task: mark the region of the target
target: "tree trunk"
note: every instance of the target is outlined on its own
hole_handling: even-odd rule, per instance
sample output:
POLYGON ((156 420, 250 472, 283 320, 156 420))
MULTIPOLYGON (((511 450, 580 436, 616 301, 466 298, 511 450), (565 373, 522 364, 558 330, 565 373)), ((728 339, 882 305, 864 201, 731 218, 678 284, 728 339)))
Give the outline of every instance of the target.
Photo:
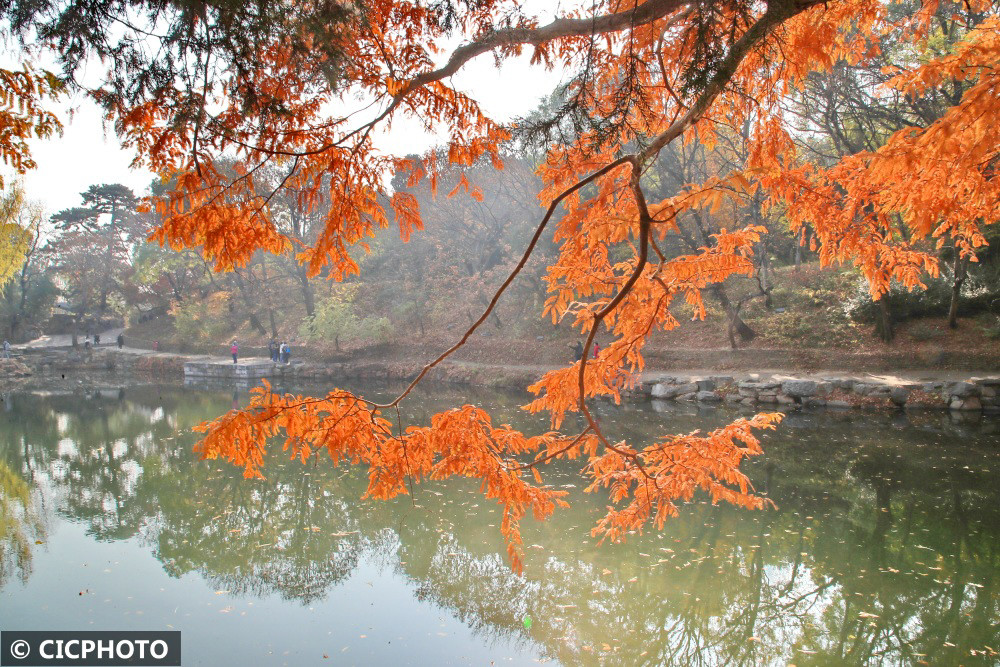
POLYGON ((263 325, 256 313, 252 312, 249 315, 249 321, 252 327, 257 331, 263 336, 267 336, 267 329, 263 325))
POLYGON ((171 273, 167 272, 165 275, 173 293, 175 300, 179 303, 183 302, 183 297, 174 277, 171 273))
POLYGON ((734 305, 721 285, 716 285, 712 287, 712 292, 720 302, 727 314, 729 325, 729 336, 731 345, 733 349, 737 349, 738 345, 733 334, 734 331, 739 334, 740 338, 745 343, 752 341, 757 335, 755 331, 741 319, 739 312, 739 308, 734 305))
POLYGON ((765 307, 770 310, 773 306, 771 291, 769 287, 769 259, 767 245, 765 241, 761 241, 757 251, 760 258, 759 265, 760 286, 765 295, 765 307))
POLYGON ((106 256, 106 264, 104 277, 102 282, 100 302, 98 319, 103 319, 107 306, 107 299, 112 281, 112 277, 115 242, 116 238, 117 210, 113 205, 110 215, 109 241, 106 256))
POLYGON ((887 343, 892 341, 894 337, 894 332, 891 314, 887 301, 884 296, 877 301, 878 307, 878 320, 876 326, 877 333, 882 340, 887 343))
MULTIPOLYGON (((232 275, 236 283, 243 301, 249 314, 249 322, 253 328, 263 336, 267 336, 267 330, 263 325, 254 308, 254 302, 250 295, 246 284, 242 276, 238 271, 234 271, 232 275)), ((231 306, 230 310, 234 310, 231 306)))
POLYGON ((313 288, 309 280, 307 271, 305 267, 300 265, 298 272, 298 276, 300 282, 305 310, 308 317, 312 317, 315 312, 315 300, 313 288))
POLYGON ((967 276, 968 259, 962 258, 957 247, 955 250, 955 260, 953 266, 953 280, 948 318, 948 326, 953 329, 958 328, 957 318, 960 295, 961 288, 967 276))

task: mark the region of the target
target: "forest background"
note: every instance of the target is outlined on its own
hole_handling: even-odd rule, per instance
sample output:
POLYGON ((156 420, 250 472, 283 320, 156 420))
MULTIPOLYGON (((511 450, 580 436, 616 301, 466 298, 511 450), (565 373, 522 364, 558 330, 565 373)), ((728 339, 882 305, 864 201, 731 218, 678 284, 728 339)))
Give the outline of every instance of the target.
MULTIPOLYGON (((173 185, 155 180, 143 194, 118 183, 96 183, 81 194, 79 206, 51 213, 43 202, 27 201, 17 182, 9 183, 0 208, 3 224, 20 229, 18 250, 0 271, 7 281, 0 295, 0 332, 15 344, 47 333, 71 333, 79 337, 124 324, 130 346, 189 352, 224 353, 233 337, 252 347, 274 339, 294 342, 298 353, 320 357, 369 354, 392 358, 426 358, 448 344, 480 314, 499 282, 510 272, 538 222, 543 182, 537 172, 546 155, 529 142, 513 141, 506 144, 502 171, 485 160, 469 168, 443 168, 436 195, 426 180, 410 186, 404 173, 396 174, 390 191, 412 194, 422 214, 424 229, 404 242, 394 230, 383 230, 363 249, 351 251, 361 271, 338 282, 326 270, 314 277, 296 260, 297 246, 281 254, 259 251, 247 265, 218 274, 196 249, 175 250, 146 241, 157 222, 154 214, 136 212, 140 195, 159 195, 173 185)), ((929 367, 952 365, 957 353, 970 364, 988 368, 1000 362, 1000 268, 991 226, 985 228, 990 246, 979 250, 976 263, 960 256, 950 244, 936 249, 942 272, 926 280, 927 290, 911 290, 895 282, 884 299, 874 303, 860 271, 851 266, 819 267, 813 230, 807 225, 793 234, 782 208, 764 208, 760 192, 743 192, 682 213, 661 248, 671 259, 711 245, 718 231, 755 223, 768 229, 754 249, 754 275, 734 275, 710 288, 704 320, 688 308, 689 321, 673 331, 654 332, 647 350, 653 360, 658 350, 689 351, 690 364, 697 365, 699 351, 743 348, 779 350, 825 349, 929 367)), ((885 83, 898 66, 947 54, 984 17, 944 3, 938 10, 931 37, 916 53, 911 43, 883 44, 879 61, 855 65, 840 61, 828 71, 811 73, 804 88, 788 97, 784 111, 793 121, 800 150, 821 165, 830 166, 846 155, 877 149, 902 127, 930 125, 960 99, 969 82, 951 80, 918 96, 886 93, 885 83)), ((497 363, 559 363, 569 357, 568 347, 579 337, 571 328, 540 318, 546 296, 545 269, 559 256, 556 243, 544 238, 517 281, 463 355, 497 363)), ((680 194, 685 186, 737 168, 747 159, 749 127, 732 127, 705 143, 695 139, 666 146, 646 176, 653 195, 665 199, 680 194)), ((280 232, 308 247, 318 239, 328 212, 321 204, 305 212, 293 192, 285 188, 271 202, 280 232)), ((555 115, 570 93, 561 87, 521 122, 526 125, 555 115)), ((259 179, 262 193, 276 186, 286 176, 278 166, 259 179)), ((845 354, 842 365, 865 363, 845 354)))

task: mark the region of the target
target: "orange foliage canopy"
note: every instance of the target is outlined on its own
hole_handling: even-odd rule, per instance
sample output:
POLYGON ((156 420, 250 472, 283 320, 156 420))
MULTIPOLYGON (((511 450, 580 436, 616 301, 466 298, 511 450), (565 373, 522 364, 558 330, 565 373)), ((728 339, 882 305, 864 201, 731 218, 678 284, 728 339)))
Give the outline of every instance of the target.
MULTIPOLYGON (((22 174, 36 166, 26 142, 29 138, 46 138, 61 131, 62 127, 56 116, 41 106, 46 99, 56 99, 64 89, 64 84, 52 74, 46 71, 38 72, 26 63, 21 70, 0 69, 0 159, 17 173, 22 174)), ((0 189, 5 184, 0 176, 0 189)))
MULTIPOLYGON (((503 531, 515 569, 520 567, 518 521, 529 511, 544 518, 564 501, 540 476, 539 464, 559 458, 581 459, 592 490, 608 488, 612 505, 594 532, 618 540, 652 522, 660 524, 697 491, 746 508, 763 506, 739 468, 743 458, 761 453, 754 430, 773 427, 781 415, 763 414, 706 434, 669 435, 650 443, 609 442, 586 401, 600 395, 617 400, 643 368, 642 347, 651 331, 678 326, 671 310, 677 298, 702 311, 702 289, 729 276, 752 272, 751 249, 764 230, 753 226, 721 231, 710 248, 668 260, 657 247, 682 212, 765 191, 768 205, 783 207, 792 226, 813 225, 823 262, 852 262, 861 268, 877 298, 894 278, 912 287, 937 264, 923 239, 953 239, 966 254, 984 243, 979 224, 996 219, 998 196, 994 164, 1000 137, 997 18, 984 21, 952 54, 900 72, 890 84, 913 93, 951 78, 975 81, 959 103, 930 127, 903 129, 876 152, 848 156, 833 166, 813 165, 799 155, 781 103, 813 72, 877 57, 878 36, 900 31, 916 44, 925 38, 936 3, 898 19, 881 0, 789 0, 705 2, 682 0, 599 0, 543 26, 508 0, 459 3, 458 26, 470 40, 443 59, 438 46, 450 31, 435 10, 416 0, 370 0, 337 30, 341 75, 338 87, 300 76, 291 47, 280 40, 260 45, 263 72, 255 101, 236 100, 234 80, 207 78, 199 95, 205 114, 191 122, 177 122, 176 109, 190 109, 190 88, 170 89, 139 105, 111 104, 118 130, 137 151, 137 160, 173 183, 170 192, 149 202, 163 217, 153 239, 176 247, 199 246, 223 270, 247 262, 256 250, 284 251, 290 243, 277 229, 268 206, 272 195, 254 177, 263 165, 276 161, 288 170, 282 187, 293 189, 305 209, 322 201, 331 208, 323 233, 297 256, 316 274, 328 267, 336 280, 359 270, 349 252, 394 221, 404 239, 422 227, 416 199, 385 191, 394 172, 438 183, 437 152, 415 161, 378 149, 372 134, 404 114, 447 134, 447 161, 461 168, 486 159, 502 168, 501 147, 512 135, 449 79, 471 58, 488 52, 501 62, 529 50, 533 65, 588 72, 573 83, 571 97, 593 123, 571 142, 551 144, 540 172, 547 186, 538 195, 545 212, 523 258, 477 324, 416 379, 463 343, 488 314, 545 233, 553 233, 561 254, 549 270, 546 314, 556 321, 568 319, 588 335, 586 351, 602 325, 613 339, 597 357, 548 373, 530 388, 536 396, 527 409, 551 414, 553 431, 531 437, 499 424, 473 405, 435 415, 428 425, 395 431, 390 411, 404 398, 380 406, 338 389, 321 398, 276 395, 267 387, 256 391, 250 406, 203 425, 202 455, 243 465, 248 476, 259 475, 269 438, 281 435, 289 455, 302 458, 323 450, 335 461, 368 466, 370 497, 385 498, 407 493, 410 482, 461 475, 482 480, 483 492, 504 506, 503 531), (659 151, 673 140, 712 143, 719 132, 749 126, 749 154, 742 169, 690 187, 665 201, 647 201, 642 178, 659 151), (557 431, 568 411, 582 412, 588 426, 578 435, 557 431), (335 111, 359 96, 370 103, 368 120, 335 111), (236 159, 235 170, 218 166, 221 155, 236 159)), ((991 3, 969 0, 970 11, 992 12, 991 3)), ((475 195, 475 186, 463 180, 455 196, 475 195)))

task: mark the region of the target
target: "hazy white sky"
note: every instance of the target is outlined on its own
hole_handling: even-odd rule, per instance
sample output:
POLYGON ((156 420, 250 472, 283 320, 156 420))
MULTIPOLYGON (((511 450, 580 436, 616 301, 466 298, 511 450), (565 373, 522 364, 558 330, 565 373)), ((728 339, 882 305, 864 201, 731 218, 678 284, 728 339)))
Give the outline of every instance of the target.
MULTIPOLYGON (((64 136, 45 141, 33 140, 30 145, 38 167, 23 178, 28 197, 41 202, 49 214, 80 204, 79 193, 97 183, 123 183, 141 194, 155 177, 149 171, 129 169, 134 155, 122 148, 111 126, 104 127, 98 107, 84 97, 77 97, 55 110, 64 124, 64 136)), ((561 74, 529 65, 529 54, 508 62, 498 71, 490 54, 484 54, 471 62, 453 79, 453 83, 479 100, 487 113, 497 120, 505 121, 529 111, 561 81, 561 74)), ((378 140, 382 147, 400 153, 421 153, 440 140, 422 129, 416 121, 401 118, 378 140)), ((18 54, 7 53, 4 64, 11 67, 18 54)))

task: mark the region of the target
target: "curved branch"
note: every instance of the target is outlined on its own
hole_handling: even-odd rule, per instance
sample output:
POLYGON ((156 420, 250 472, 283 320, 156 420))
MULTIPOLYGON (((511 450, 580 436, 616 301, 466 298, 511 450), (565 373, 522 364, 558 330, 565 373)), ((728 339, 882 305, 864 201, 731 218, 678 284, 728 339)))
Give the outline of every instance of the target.
POLYGON ((394 407, 402 401, 430 370, 465 344, 471 335, 488 317, 492 312, 502 295, 526 264, 538 242, 545 228, 558 206, 565 198, 621 165, 634 159, 629 156, 618 159, 577 182, 559 194, 550 204, 542 220, 518 263, 495 293, 484 312, 466 331, 460 340, 434 360, 426 365, 417 376, 398 397, 388 404, 373 404, 374 407, 383 408, 394 407))

